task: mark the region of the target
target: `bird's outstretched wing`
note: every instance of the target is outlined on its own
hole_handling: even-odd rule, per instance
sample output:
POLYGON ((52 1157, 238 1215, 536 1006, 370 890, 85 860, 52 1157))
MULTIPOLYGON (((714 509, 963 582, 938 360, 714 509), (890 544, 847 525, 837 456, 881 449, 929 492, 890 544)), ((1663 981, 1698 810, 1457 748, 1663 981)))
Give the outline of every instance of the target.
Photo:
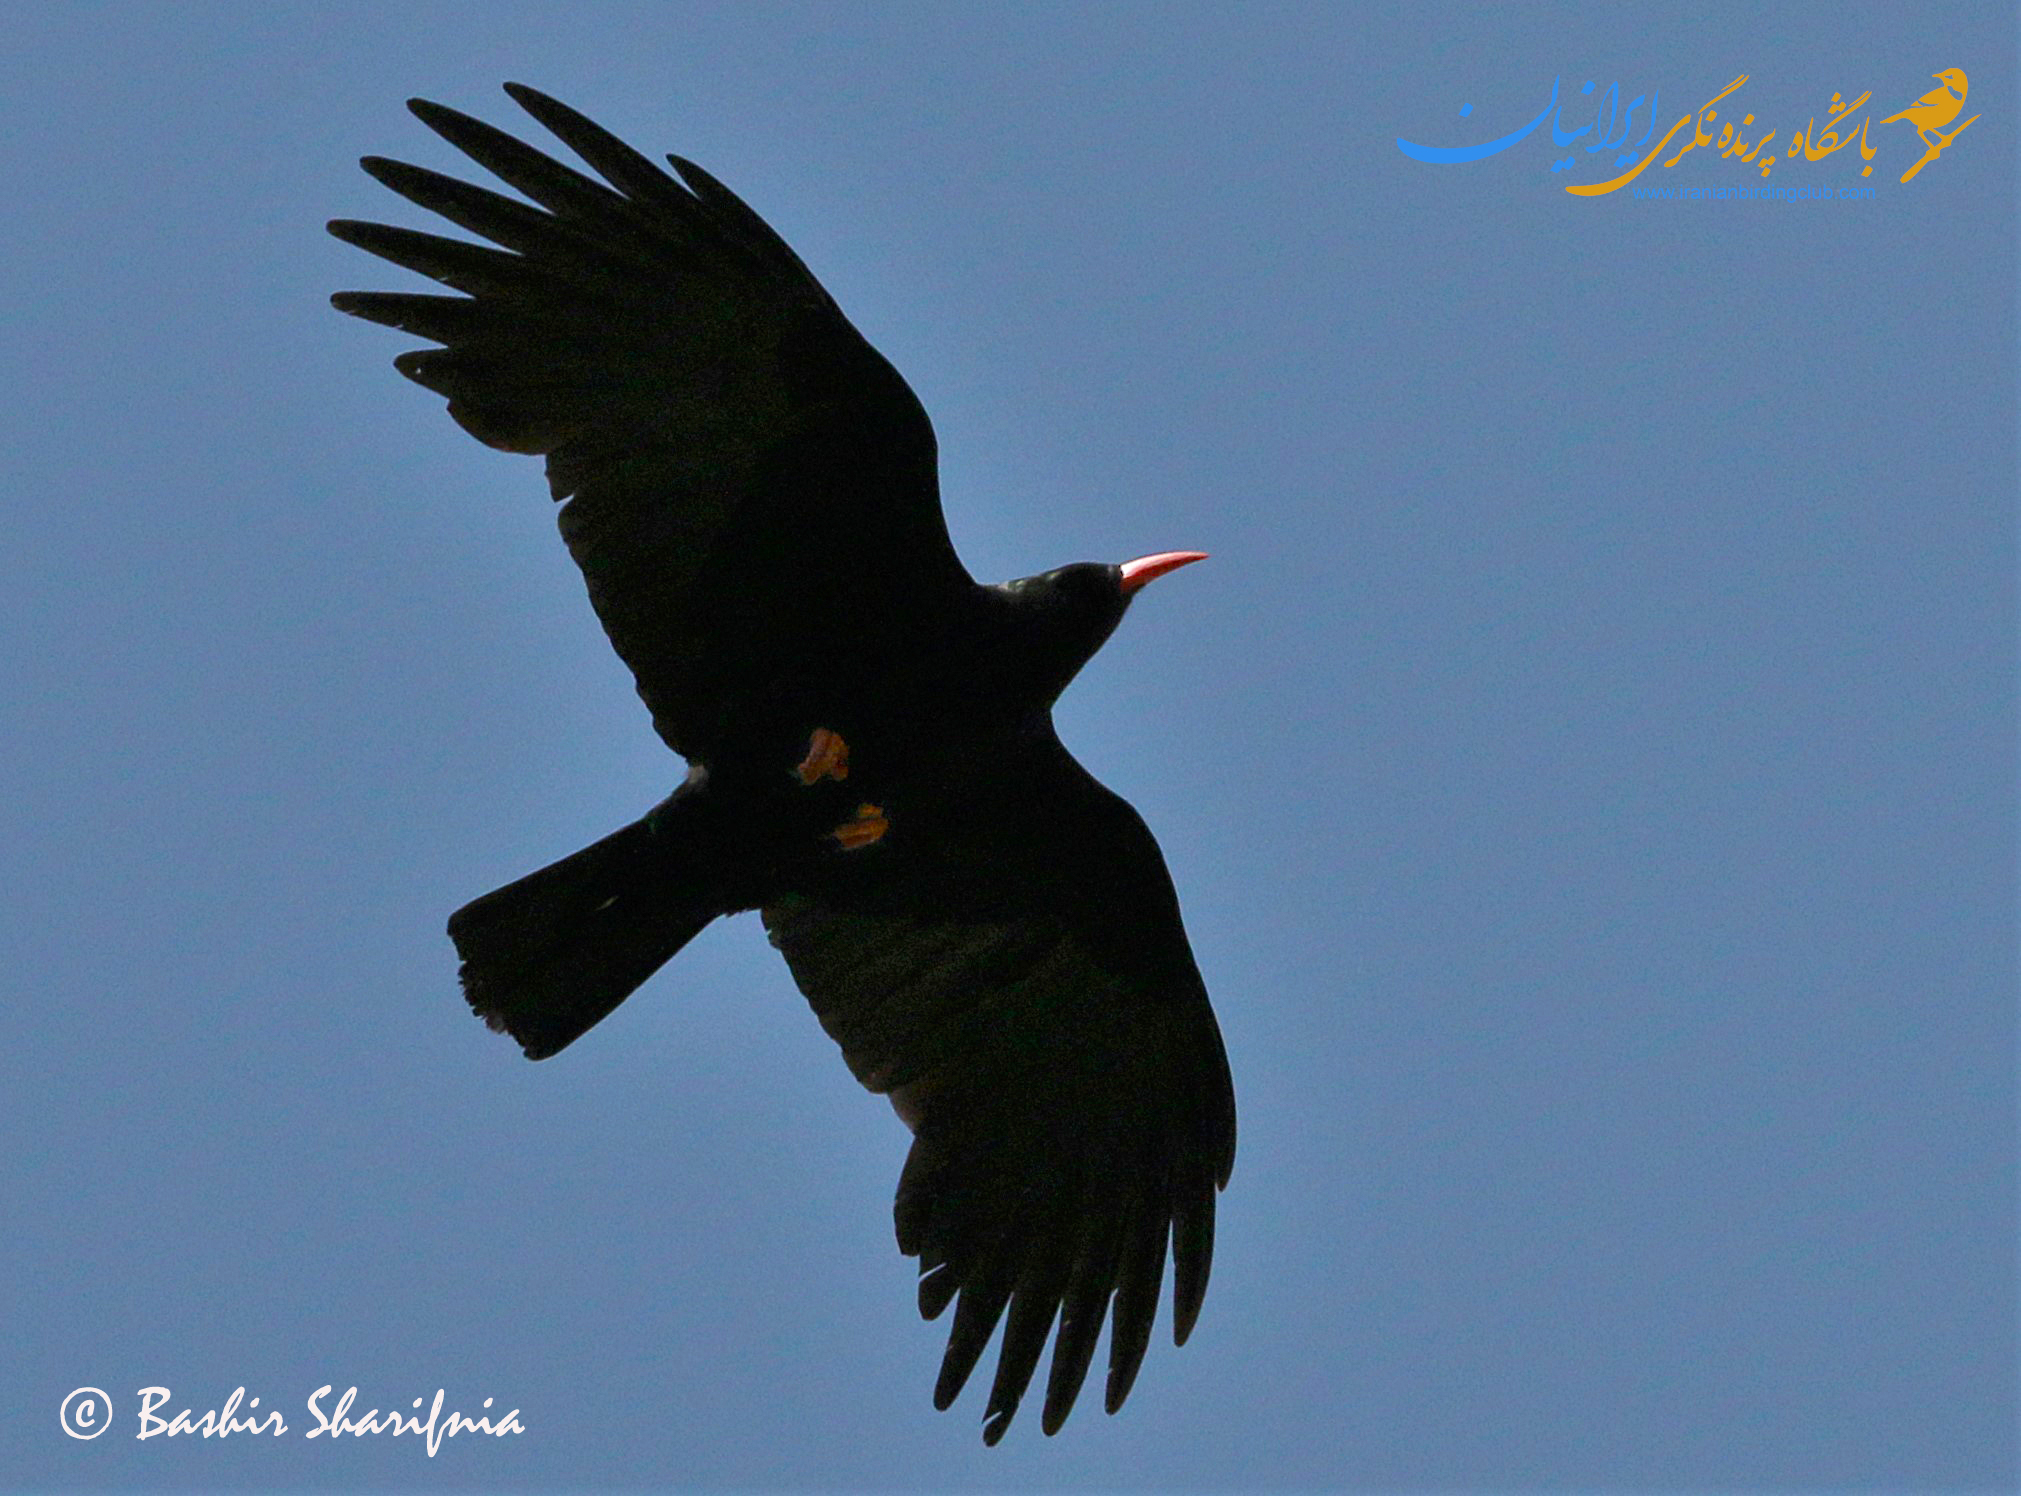
POLYGON ((860 673, 923 633, 974 584, 953 552, 940 509, 932 425, 905 381, 853 328, 791 249, 747 206, 696 165, 671 156, 679 181, 576 112, 528 87, 507 85, 509 94, 605 179, 599 183, 471 117, 421 100, 409 104, 422 121, 530 200, 530 204, 411 165, 368 156, 363 167, 398 194, 500 247, 344 219, 329 225, 335 236, 442 283, 460 295, 346 292, 332 298, 338 309, 445 345, 396 358, 401 373, 448 398, 451 416, 482 442, 509 451, 544 454, 563 533, 602 622, 670 746, 705 760, 732 711, 753 712, 753 681, 793 715, 807 714, 794 692, 860 673))
POLYGON ((864 869, 833 888, 777 901, 763 910, 768 932, 859 1081, 889 1096, 915 1132, 894 1211, 900 1251, 920 1258, 919 1307, 931 1319, 960 1295, 934 1401, 945 1409, 957 1395, 1007 1308, 1008 1318, 983 1433, 995 1444, 1017 1408, 1058 1318, 1042 1426, 1052 1434, 1070 1412, 1106 1317, 1112 1321, 1106 1407, 1114 1413, 1128 1393, 1151 1335, 1169 1239, 1174 1266, 1174 1342, 1184 1342, 1203 1301, 1211 1258, 1216 1191, 1228 1180, 1236 1144, 1233 1092, 1222 1038, 1188 945, 1162 854, 1136 811, 1093 779, 1053 739, 1031 765, 1007 775, 1016 790, 983 811, 995 824, 936 829, 924 851, 907 847, 906 824, 895 816, 878 877, 864 869))

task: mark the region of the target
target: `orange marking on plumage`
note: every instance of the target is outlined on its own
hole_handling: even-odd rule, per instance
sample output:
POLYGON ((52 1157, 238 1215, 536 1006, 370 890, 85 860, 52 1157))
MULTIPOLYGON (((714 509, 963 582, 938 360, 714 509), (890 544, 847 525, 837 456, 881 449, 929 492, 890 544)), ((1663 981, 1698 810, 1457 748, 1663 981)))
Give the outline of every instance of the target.
POLYGON ((866 802, 858 806, 853 819, 836 828, 831 834, 845 851, 853 851, 872 844, 881 839, 889 829, 889 823, 880 807, 866 802))
POLYGON ((817 728, 812 735, 806 756, 793 771, 803 785, 811 787, 824 777, 842 781, 848 777, 849 751, 846 741, 838 734, 826 728, 817 728))

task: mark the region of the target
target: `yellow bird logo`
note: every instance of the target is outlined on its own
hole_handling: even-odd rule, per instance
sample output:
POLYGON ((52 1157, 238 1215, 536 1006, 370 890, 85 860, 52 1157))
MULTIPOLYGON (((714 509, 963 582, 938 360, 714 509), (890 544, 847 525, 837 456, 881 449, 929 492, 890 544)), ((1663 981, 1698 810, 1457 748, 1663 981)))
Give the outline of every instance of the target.
POLYGON ((1962 111, 1968 92, 1968 78, 1961 69, 1950 68, 1931 76, 1943 86, 1927 93, 1901 112, 1882 120, 1882 124, 1905 121, 1913 125, 1926 146, 1925 152, 1900 179, 1905 184, 1915 177, 1925 165, 1937 159, 1954 138, 1979 117, 1975 115, 1946 130, 1962 111))
POLYGON ((1967 75, 1961 70, 1953 68, 1932 75, 1943 87, 1928 92, 1903 111, 1882 121, 1883 124, 1907 120, 1912 123, 1927 145, 1938 146, 1932 132, 1938 131, 1955 119, 1962 109, 1968 92, 1967 75))

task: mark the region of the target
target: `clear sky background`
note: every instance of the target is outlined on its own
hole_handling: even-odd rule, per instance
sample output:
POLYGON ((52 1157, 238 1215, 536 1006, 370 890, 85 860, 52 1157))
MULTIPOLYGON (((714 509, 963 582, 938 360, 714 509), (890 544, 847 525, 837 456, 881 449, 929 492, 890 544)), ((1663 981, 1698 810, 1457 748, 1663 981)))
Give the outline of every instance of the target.
MULTIPOLYGON (((12 1030, 0 1083, 7 1353, 0 1360, 0 1478, 33 1487, 1683 1488, 2012 1486, 2015 1479, 2016 15, 1978 3, 1772 8, 445 6, 10 6, 0 20, 0 672, 0 960, 12 1030), (632 819, 677 781, 558 541, 536 462, 482 450, 389 365, 410 340, 335 315, 327 294, 406 281, 322 231, 332 215, 424 222, 356 169, 360 153, 458 163, 401 105, 419 93, 539 135, 497 88, 511 78, 557 93, 643 148, 694 156, 766 214, 918 391, 938 426, 949 524, 979 577, 1185 546, 1214 556, 1151 592, 1062 703, 1062 735, 1160 834, 1229 1044, 1243 1127, 1204 1318, 1182 1352, 1160 1334, 1123 1416, 1084 1402, 1051 1441, 1029 1405, 1001 1449, 980 1445, 981 1387, 943 1416, 928 1403, 945 1327, 920 1323, 889 1221, 904 1128, 853 1082, 750 917, 718 926, 568 1055, 535 1067, 465 1013, 442 923, 454 906, 632 819), (1568 129, 1617 81, 1668 125, 1747 73, 1739 104, 1780 135, 1871 89, 1872 200, 1775 203, 1570 197, 1548 131, 1467 166, 1408 160, 1394 141, 1471 145, 1533 119, 1559 83, 1568 129), (307 1441, 305 1398, 326 1382, 384 1408, 427 1397, 521 1409, 521 1438, 307 1441), (201 1413, 242 1386, 289 1420, 285 1438, 135 1440, 139 1387, 201 1413), (1962 67, 1981 118, 1910 185, 1911 127, 1878 123, 1962 67), (83 1384, 115 1400, 109 1436, 65 1438, 58 1407, 83 1384)), ((1646 182, 1708 189, 1763 182, 1707 147, 1646 182)), ((1860 184, 1858 148, 1774 169, 1767 185, 1860 184)))

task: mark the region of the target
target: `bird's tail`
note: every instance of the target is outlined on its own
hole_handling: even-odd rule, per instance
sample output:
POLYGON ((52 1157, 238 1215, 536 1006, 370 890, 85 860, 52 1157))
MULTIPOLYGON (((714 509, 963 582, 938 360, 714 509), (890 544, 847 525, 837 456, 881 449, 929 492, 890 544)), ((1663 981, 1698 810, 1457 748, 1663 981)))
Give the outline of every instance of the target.
POLYGON ((494 1030, 509 1033, 535 1061, 556 1054, 605 1017, 719 914, 729 910, 707 894, 707 881, 678 843, 650 814, 570 856, 477 899, 451 915, 447 930, 460 956, 462 989, 473 1010, 494 1030))

